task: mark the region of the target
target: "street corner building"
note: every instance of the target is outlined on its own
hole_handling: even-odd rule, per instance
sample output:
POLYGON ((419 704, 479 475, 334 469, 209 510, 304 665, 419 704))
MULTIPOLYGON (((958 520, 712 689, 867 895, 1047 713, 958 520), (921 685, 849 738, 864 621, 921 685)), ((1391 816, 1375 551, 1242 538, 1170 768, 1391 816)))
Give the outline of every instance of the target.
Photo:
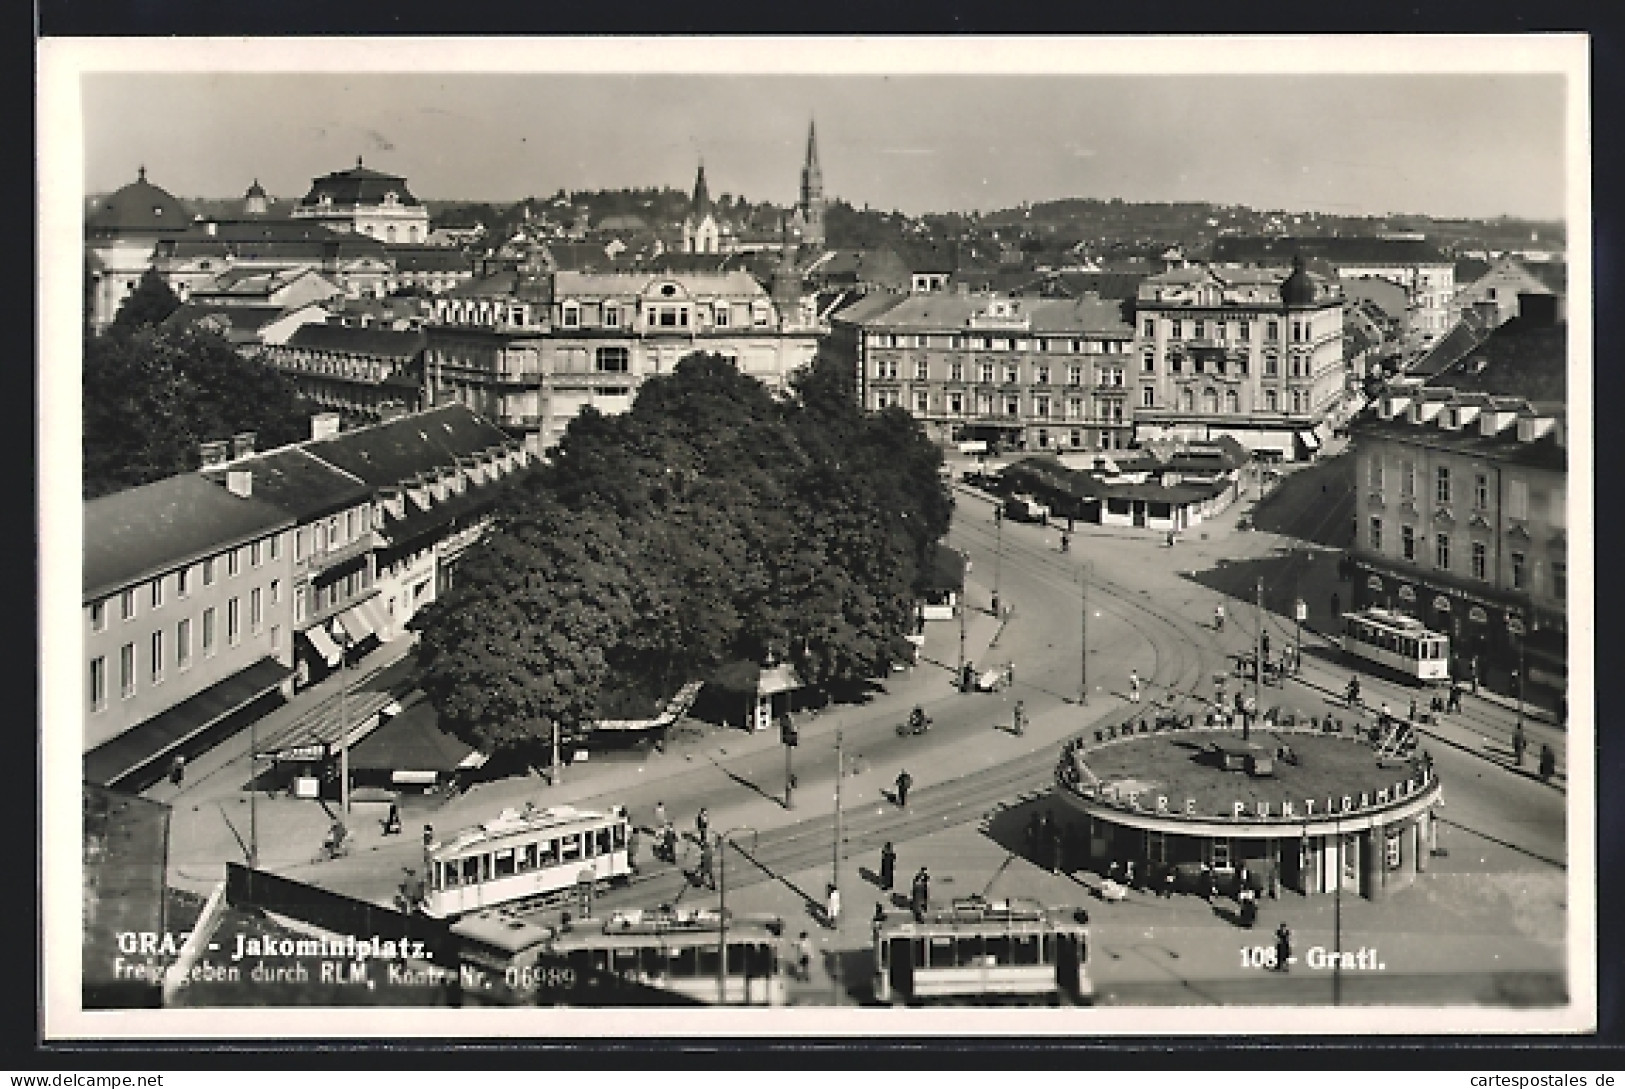
POLYGON ((1292 717, 1267 728, 1255 727, 1246 741, 1240 729, 1194 727, 1169 720, 1133 720, 1093 729, 1065 744, 1056 770, 1057 800, 1082 821, 1080 842, 1092 867, 1102 872, 1131 863, 1150 882, 1168 881, 1181 891, 1200 890, 1210 879, 1222 892, 1238 891, 1242 872, 1253 889, 1312 895, 1345 891, 1375 900, 1411 882, 1426 866, 1437 835, 1434 810, 1441 802, 1442 784, 1430 760, 1392 755, 1341 725, 1292 717))
POLYGON ((293 691, 405 634, 408 620, 449 586, 458 559, 484 533, 502 486, 530 460, 518 442, 464 406, 451 405, 344 433, 336 413, 319 414, 312 419, 312 439, 257 453, 252 432, 203 445, 201 469, 85 502, 84 641, 88 679, 84 724, 84 777, 88 783, 134 793, 159 780, 177 757, 191 759, 260 719, 293 691))
POLYGON ((1354 608, 1377 606, 1403 613, 1452 638, 1452 675, 1561 710, 1567 683, 1567 340, 1560 299, 1549 294, 1521 294, 1519 314, 1473 344, 1442 359, 1430 354, 1388 385, 1370 409, 1350 424, 1356 455, 1356 535, 1349 556, 1354 608))

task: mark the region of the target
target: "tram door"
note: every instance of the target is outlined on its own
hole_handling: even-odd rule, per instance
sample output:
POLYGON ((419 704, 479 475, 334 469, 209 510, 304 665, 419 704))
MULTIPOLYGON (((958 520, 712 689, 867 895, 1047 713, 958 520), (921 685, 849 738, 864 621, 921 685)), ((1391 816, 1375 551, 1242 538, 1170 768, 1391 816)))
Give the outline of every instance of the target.
POLYGON ((1055 965, 1057 986, 1064 994, 1073 995, 1078 994, 1080 983, 1080 955, 1078 935, 1064 932, 1056 934, 1057 945, 1055 965))
MULTIPOLYGON (((895 938, 891 940, 890 961, 890 985, 894 994, 905 999, 913 997, 913 978, 915 963, 916 941, 908 938, 895 938)), ((923 942, 920 942, 921 949, 923 953, 923 942)))

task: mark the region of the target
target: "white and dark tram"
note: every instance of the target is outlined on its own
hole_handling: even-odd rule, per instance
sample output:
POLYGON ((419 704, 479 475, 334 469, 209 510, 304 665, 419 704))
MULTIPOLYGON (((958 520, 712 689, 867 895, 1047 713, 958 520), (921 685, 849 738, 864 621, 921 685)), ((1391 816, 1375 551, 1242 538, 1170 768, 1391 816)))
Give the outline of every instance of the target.
POLYGON ((1417 619, 1380 608, 1367 609, 1343 614, 1343 649, 1349 655, 1380 666, 1414 683, 1438 684, 1449 680, 1450 644, 1448 636, 1431 631, 1417 619))
POLYGON ((888 1004, 934 1002, 963 1003, 1007 1001, 1087 1003, 1095 992, 1088 973, 1089 943, 1086 914, 1081 909, 1046 907, 1032 901, 969 899, 955 900, 947 910, 928 912, 918 919, 911 912, 888 912, 872 924, 875 953, 874 995, 877 1001, 888 1004))
POLYGON ((717 910, 620 911, 604 919, 582 918, 550 926, 519 920, 498 911, 470 916, 453 925, 452 932, 459 942, 462 967, 476 971, 479 983, 463 992, 475 1004, 710 1004, 778 1006, 787 1003, 791 950, 784 945, 782 920, 773 915, 728 915, 725 928, 717 910))
POLYGON ((523 810, 505 809, 495 818, 427 845, 427 876, 423 910, 432 917, 446 919, 516 901, 545 898, 549 894, 566 893, 584 883, 624 882, 632 873, 628 852, 631 829, 624 807, 615 806, 607 814, 562 806, 543 808, 527 805, 523 810))

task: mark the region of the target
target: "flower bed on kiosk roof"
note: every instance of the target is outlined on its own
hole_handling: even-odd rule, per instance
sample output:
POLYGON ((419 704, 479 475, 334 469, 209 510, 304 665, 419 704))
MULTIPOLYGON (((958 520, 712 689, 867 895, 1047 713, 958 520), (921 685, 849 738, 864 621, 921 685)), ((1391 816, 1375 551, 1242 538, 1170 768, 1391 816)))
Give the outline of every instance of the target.
POLYGON ((1066 744, 1056 774, 1063 787, 1091 799, 1136 812, 1188 819, 1292 822, 1369 810, 1409 799, 1435 779, 1429 760, 1380 755, 1371 743, 1357 736, 1303 726, 1254 727, 1245 743, 1239 728, 1160 728, 1131 722, 1092 729, 1066 744), (1250 767, 1263 760, 1270 764, 1265 774, 1254 774, 1250 767), (1289 760, 1276 755, 1285 746, 1293 751, 1289 760))

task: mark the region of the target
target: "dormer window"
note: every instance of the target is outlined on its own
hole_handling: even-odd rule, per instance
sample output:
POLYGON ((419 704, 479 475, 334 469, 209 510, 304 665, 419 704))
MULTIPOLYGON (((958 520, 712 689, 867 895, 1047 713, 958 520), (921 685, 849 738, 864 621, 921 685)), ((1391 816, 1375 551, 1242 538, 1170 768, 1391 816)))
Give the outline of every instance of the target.
POLYGON ((729 324, 729 306, 725 303, 717 303, 714 308, 714 323, 717 328, 726 328, 729 324))
POLYGON ((390 207, 397 206, 400 202, 398 193, 391 191, 384 193, 383 204, 390 207))

